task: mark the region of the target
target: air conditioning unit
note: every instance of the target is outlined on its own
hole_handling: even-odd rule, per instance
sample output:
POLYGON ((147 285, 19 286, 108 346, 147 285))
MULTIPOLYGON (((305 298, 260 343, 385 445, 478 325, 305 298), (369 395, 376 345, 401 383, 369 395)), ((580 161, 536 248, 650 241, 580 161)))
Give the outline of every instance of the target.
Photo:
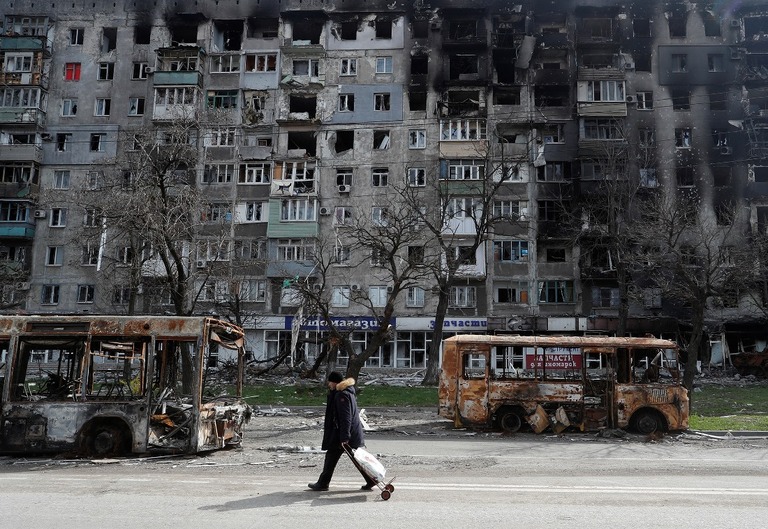
POLYGON ((315 283, 311 285, 312 290, 318 292, 321 290, 321 285, 317 283, 315 283))
POLYGON ((350 287, 352 291, 359 291, 360 289, 360 285, 358 284, 352 284, 350 287))
POLYGON ((626 62, 624 65, 625 70, 635 70, 635 63, 633 62, 626 62))
POLYGON ((730 56, 731 60, 740 60, 741 58, 741 53, 739 49, 731 49, 730 52, 730 56))
POLYGON ((331 214, 331 208, 327 207, 320 207, 319 210, 319 214, 322 216, 327 216, 331 214))
POLYGON ((144 70, 143 68, 144 74, 148 75, 153 73, 155 72, 155 68, 150 66, 144 66, 144 70))
POLYGON ((17 282, 15 286, 16 290, 22 291, 26 291, 30 290, 30 283, 28 282, 17 282))
POLYGON ((393 286, 388 286, 386 287, 387 293, 392 293, 393 291, 393 286))
POLYGON ((196 263, 197 268, 205 268, 207 265, 207 261, 203 259, 199 259, 196 263))
POLYGON ((740 28, 740 20, 736 19, 732 19, 730 22, 730 27, 733 28, 740 28))
POLYGON ((338 188, 338 192, 341 193, 349 193, 351 189, 351 186, 349 185, 339 185, 338 188))
POLYGON ((631 104, 636 104, 637 102, 637 96, 635 95, 627 95, 626 98, 626 103, 631 104))
POLYGON ((720 149, 720 154, 723 155, 731 155, 732 153, 732 147, 728 146, 721 146, 720 149))
POLYGON ((34 218, 38 219, 42 219, 46 217, 46 211, 44 210, 35 210, 34 213, 34 218))

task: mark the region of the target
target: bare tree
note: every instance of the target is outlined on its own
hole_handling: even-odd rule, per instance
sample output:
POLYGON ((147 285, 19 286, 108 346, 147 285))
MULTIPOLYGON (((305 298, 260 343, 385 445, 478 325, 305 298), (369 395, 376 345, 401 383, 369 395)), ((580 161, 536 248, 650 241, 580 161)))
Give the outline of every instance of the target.
POLYGON ((294 279, 292 286, 302 298, 300 316, 316 318, 325 332, 324 351, 307 374, 312 377, 322 361, 327 361, 332 368, 335 364, 337 355, 340 351, 348 358, 346 374, 350 377, 357 378, 366 361, 391 339, 391 327, 398 301, 409 288, 417 285, 427 272, 423 264, 422 256, 409 255, 409 248, 423 247, 425 241, 419 216, 407 203, 389 200, 387 208, 381 208, 375 218, 362 215, 348 219, 338 219, 336 230, 332 235, 318 238, 312 272, 306 279, 294 279), (374 323, 365 350, 354 349, 350 334, 358 329, 345 325, 346 319, 334 317, 334 304, 339 302, 363 309, 374 323), (378 286, 367 291, 364 286, 355 289, 333 286, 334 278, 339 278, 342 283, 357 269, 365 270, 369 281, 378 286))
POLYGON ((741 235, 736 228, 739 224, 734 214, 727 225, 718 225, 710 209, 703 206, 699 194, 691 189, 673 196, 665 196, 662 192, 649 195, 642 203, 643 216, 633 225, 634 237, 638 245, 634 266, 635 284, 656 287, 669 302, 669 307, 678 319, 688 320, 691 327, 684 378, 684 385, 691 391, 706 331, 705 320, 708 308, 715 304, 734 302, 740 286, 752 279, 752 267, 749 259, 740 258, 737 248, 742 247, 741 235))
POLYGON ((449 161, 436 172, 428 172, 423 183, 408 182, 399 190, 400 200, 419 215, 420 221, 430 238, 428 267, 435 283, 437 302, 432 338, 427 357, 427 367, 422 384, 433 385, 437 383, 439 367, 439 353, 442 341, 444 323, 450 304, 451 290, 460 280, 472 275, 472 264, 496 226, 520 223, 521 212, 502 212, 494 210, 495 201, 508 194, 507 185, 516 179, 531 159, 531 136, 528 130, 522 142, 509 142, 505 136, 493 132, 492 141, 477 141, 471 153, 475 165, 468 167, 453 167, 449 161))

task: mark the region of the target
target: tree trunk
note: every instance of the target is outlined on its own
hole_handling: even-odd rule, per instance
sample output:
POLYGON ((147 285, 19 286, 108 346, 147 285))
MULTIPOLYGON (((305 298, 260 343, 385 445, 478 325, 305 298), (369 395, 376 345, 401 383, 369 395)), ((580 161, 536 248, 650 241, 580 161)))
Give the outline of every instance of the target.
POLYGON ((444 321, 447 311, 449 298, 448 289, 444 285, 440 285, 440 293, 436 310, 432 339, 427 356, 427 366, 425 375, 420 385, 433 386, 438 384, 440 365, 440 353, 442 342, 444 321))
POLYGON ((697 362, 698 360, 704 333, 703 324, 704 314, 703 316, 704 307, 701 305, 694 308, 692 322, 692 327, 691 338, 689 343, 688 352, 683 381, 684 386, 688 389, 690 402, 692 405, 693 385, 694 379, 697 373, 697 362))

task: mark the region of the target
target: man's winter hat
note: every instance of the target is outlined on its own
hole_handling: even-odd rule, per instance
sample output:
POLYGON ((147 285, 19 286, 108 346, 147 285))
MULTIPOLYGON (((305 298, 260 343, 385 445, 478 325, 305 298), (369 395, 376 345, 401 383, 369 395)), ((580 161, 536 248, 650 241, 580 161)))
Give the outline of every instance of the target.
POLYGON ((332 371, 328 376, 328 380, 329 382, 338 383, 342 382, 343 378, 342 374, 336 371, 332 371))

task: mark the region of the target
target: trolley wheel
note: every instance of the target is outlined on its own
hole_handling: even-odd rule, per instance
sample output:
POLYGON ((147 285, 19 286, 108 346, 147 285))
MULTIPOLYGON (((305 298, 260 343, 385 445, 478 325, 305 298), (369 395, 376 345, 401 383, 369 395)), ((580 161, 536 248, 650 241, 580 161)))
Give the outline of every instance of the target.
POLYGON ((395 489, 393 485, 391 484, 387 484, 384 489, 389 492, 391 493, 394 492, 395 489))
POLYGON ((386 500, 390 499, 391 495, 391 491, 385 489, 385 490, 381 492, 381 498, 386 501, 386 500))

